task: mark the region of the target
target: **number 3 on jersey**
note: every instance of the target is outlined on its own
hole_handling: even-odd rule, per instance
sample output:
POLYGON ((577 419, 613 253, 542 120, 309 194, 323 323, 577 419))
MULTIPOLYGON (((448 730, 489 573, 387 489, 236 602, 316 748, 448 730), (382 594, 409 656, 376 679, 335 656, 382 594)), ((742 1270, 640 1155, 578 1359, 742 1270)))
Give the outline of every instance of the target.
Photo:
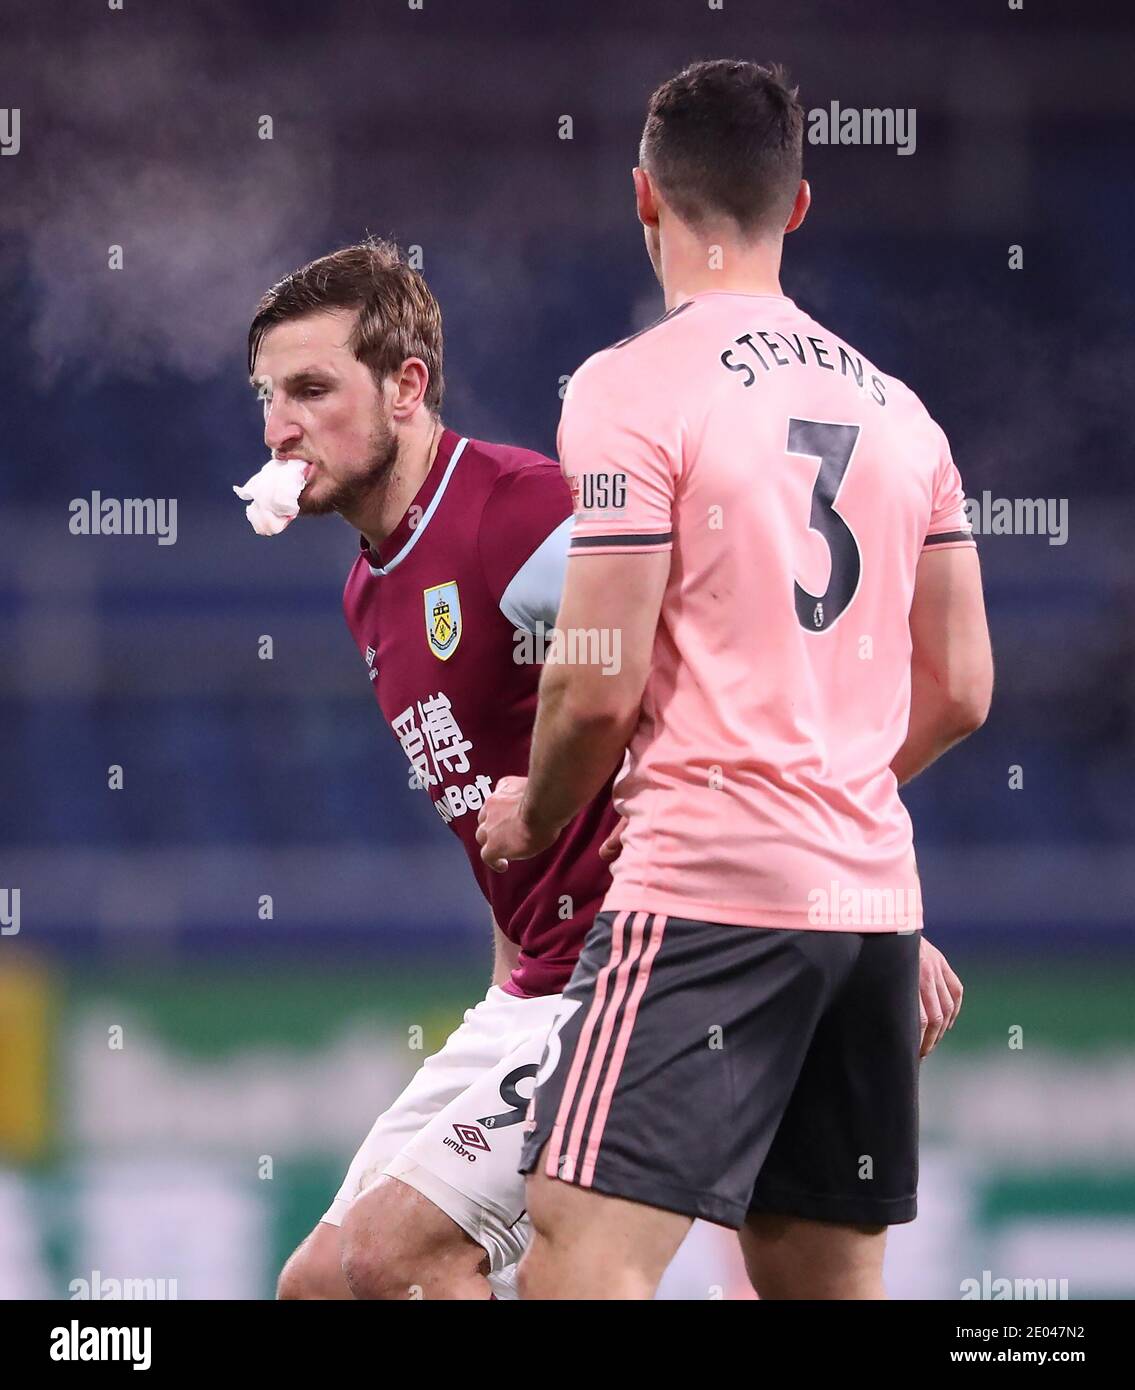
POLYGON ((857 540, 844 519, 835 509, 835 502, 854 453, 860 430, 858 425, 838 424, 790 418, 789 422, 787 453, 820 459, 820 465, 812 492, 809 528, 822 536, 828 546, 831 564, 828 586, 822 595, 814 595, 794 581, 795 608, 799 623, 807 631, 822 632, 832 627, 856 594, 861 574, 861 555, 857 540))

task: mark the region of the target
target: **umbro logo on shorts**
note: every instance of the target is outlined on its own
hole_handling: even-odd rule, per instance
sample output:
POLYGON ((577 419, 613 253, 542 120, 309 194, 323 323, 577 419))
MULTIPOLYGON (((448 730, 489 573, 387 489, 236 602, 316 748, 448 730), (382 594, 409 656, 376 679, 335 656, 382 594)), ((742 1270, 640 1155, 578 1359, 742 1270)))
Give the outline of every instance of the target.
POLYGON ((454 1123, 452 1127, 459 1140, 445 1136, 442 1143, 455 1150, 459 1157, 464 1157, 471 1162, 476 1162, 476 1154, 468 1151, 474 1149, 491 1153, 490 1146, 480 1129, 475 1125, 454 1123))

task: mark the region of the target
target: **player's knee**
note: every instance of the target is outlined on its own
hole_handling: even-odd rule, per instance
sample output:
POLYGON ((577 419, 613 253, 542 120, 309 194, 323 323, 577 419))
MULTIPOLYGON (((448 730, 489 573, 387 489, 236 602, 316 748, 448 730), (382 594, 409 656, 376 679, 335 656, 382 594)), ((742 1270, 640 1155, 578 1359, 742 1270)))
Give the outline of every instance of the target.
POLYGON ((414 1280, 409 1277, 404 1258, 385 1238, 380 1213, 363 1208, 357 1201, 343 1223, 340 1257, 343 1274, 356 1299, 385 1300, 412 1297, 414 1280))
POLYGON ((348 1285, 357 1300, 390 1300, 412 1296, 413 1291, 400 1278, 392 1262, 383 1250, 360 1240, 348 1238, 344 1242, 342 1257, 342 1269, 348 1285))
POLYGON ((307 1262, 298 1249, 289 1258, 279 1275, 276 1287, 276 1299, 283 1301, 291 1301, 315 1299, 319 1297, 317 1282, 307 1262))
POLYGON ((418 1193, 400 1183, 386 1181, 356 1200, 344 1220, 341 1242, 342 1271, 355 1298, 371 1300, 394 1300, 426 1297, 462 1286, 467 1278, 478 1274, 485 1262, 484 1251, 473 1243, 452 1221, 418 1193))
POLYGON ((285 1301, 310 1300, 349 1299, 351 1295, 342 1272, 339 1254, 338 1228, 321 1223, 290 1256, 277 1279, 276 1298, 285 1301))

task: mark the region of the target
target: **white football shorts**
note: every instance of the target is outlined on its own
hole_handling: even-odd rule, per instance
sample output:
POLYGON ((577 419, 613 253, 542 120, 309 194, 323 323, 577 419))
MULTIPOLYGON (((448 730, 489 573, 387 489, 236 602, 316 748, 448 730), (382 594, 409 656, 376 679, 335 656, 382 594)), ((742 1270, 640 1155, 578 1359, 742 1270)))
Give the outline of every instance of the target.
POLYGON ((519 998, 494 985, 435 1054, 427 1058, 399 1097, 379 1116, 353 1160, 341 1188, 322 1220, 338 1227, 352 1201, 388 1175, 410 1185, 437 1206, 488 1253, 491 1287, 501 1297, 515 1296, 515 1266, 529 1238, 523 1178, 518 1171, 525 1118, 546 1039, 563 996, 519 998))

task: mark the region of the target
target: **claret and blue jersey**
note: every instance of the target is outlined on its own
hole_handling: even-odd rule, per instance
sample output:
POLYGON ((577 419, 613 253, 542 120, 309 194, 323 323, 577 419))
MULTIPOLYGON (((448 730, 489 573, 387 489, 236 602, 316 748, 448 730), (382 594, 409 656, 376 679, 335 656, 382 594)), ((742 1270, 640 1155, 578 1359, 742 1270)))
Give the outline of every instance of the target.
POLYGON ((399 525, 375 553, 365 540, 345 586, 344 610, 383 714, 406 754, 415 784, 428 792, 442 820, 457 834, 501 931, 521 949, 508 989, 519 995, 544 995, 563 989, 611 879, 597 849, 616 822, 608 787, 574 819, 550 849, 498 876, 485 869, 475 837, 478 811, 502 775, 526 775, 541 666, 530 658, 541 646, 522 638, 542 634, 554 627, 571 531, 571 496, 557 464, 530 451, 471 440, 445 429, 429 473, 399 525))

